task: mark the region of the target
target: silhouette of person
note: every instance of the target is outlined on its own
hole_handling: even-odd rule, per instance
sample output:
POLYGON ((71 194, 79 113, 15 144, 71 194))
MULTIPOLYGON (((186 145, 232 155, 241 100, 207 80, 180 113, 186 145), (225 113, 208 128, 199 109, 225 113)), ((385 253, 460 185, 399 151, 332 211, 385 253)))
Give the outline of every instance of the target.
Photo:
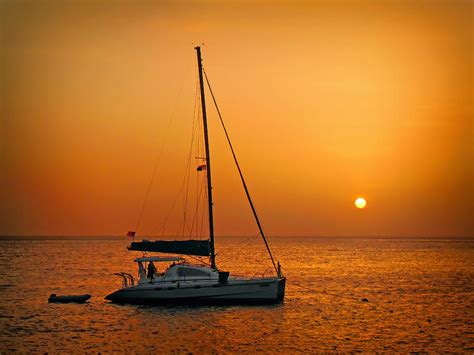
POLYGON ((150 283, 154 283, 154 278, 156 270, 156 268, 152 261, 150 261, 147 268, 147 276, 150 280, 150 283))

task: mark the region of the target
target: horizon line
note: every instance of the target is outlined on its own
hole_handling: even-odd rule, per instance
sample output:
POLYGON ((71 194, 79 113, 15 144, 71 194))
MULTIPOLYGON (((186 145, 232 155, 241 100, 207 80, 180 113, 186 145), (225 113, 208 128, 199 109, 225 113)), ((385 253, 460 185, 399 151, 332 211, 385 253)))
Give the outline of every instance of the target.
MULTIPOLYGON (((352 235, 269 235, 268 238, 300 238, 349 239, 474 239, 474 235, 418 235, 380 235, 376 236, 352 235)), ((146 236, 131 238, 124 235, 118 235, 114 234, 106 235, 57 235, 35 234, 11 235, 13 234, 0 234, 0 240, 4 240, 53 239, 112 239, 135 240, 149 239, 156 240, 169 239, 173 238, 175 240, 183 240, 186 238, 180 237, 179 239, 175 236, 146 236)), ((253 235, 217 235, 216 238, 251 238, 253 235)), ((198 239, 190 237, 186 239, 198 239)), ((260 236, 256 235, 253 237, 257 238, 260 236)), ((203 240, 206 238, 203 238, 199 240, 203 240)))

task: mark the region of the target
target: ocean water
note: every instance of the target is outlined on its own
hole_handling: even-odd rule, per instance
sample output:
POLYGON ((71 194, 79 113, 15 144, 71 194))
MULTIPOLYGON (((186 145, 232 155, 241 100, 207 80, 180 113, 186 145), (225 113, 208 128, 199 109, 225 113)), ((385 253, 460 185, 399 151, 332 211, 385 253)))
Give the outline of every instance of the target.
MULTIPOLYGON (((115 305, 104 300, 104 296, 118 288, 120 283, 113 272, 126 271, 136 274, 133 258, 140 253, 126 251, 127 239, 68 239, 0 240, 0 352, 156 352, 161 353, 308 352, 384 351, 474 352, 474 240, 433 239, 295 238, 270 238, 274 253, 281 261, 287 280, 286 298, 282 304, 262 306, 232 306, 174 307, 115 305), (66 294, 90 293, 94 296, 88 304, 47 304, 49 293, 66 294)), ((261 275, 271 266, 261 241, 242 238, 220 238, 217 245, 219 267, 234 274, 261 275)))

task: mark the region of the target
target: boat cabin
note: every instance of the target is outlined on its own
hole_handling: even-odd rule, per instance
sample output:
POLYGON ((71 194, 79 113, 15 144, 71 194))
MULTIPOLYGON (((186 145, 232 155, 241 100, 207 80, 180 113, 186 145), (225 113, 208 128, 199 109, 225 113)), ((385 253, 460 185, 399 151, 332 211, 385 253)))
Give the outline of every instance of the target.
POLYGON ((206 280, 213 281, 219 281, 219 272, 207 266, 196 265, 187 263, 184 258, 169 256, 164 257, 156 256, 152 256, 150 257, 139 257, 134 260, 138 265, 138 273, 139 277, 138 284, 150 283, 152 280, 147 275, 147 271, 148 263, 153 262, 153 263, 162 262, 173 262, 164 271, 160 272, 157 268, 153 282, 155 283, 164 282, 190 281, 202 281, 206 280))

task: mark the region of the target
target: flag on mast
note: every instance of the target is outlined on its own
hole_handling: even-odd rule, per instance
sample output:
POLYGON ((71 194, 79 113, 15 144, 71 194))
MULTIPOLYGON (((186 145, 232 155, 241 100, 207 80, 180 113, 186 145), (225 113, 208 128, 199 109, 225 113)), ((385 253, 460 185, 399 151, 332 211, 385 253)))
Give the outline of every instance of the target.
POLYGON ((127 233, 127 237, 135 238, 133 237, 135 237, 135 233, 137 232, 134 231, 130 231, 127 233))
POLYGON ((201 165, 200 164, 197 168, 197 171, 200 171, 207 170, 207 165, 205 164, 201 165))

